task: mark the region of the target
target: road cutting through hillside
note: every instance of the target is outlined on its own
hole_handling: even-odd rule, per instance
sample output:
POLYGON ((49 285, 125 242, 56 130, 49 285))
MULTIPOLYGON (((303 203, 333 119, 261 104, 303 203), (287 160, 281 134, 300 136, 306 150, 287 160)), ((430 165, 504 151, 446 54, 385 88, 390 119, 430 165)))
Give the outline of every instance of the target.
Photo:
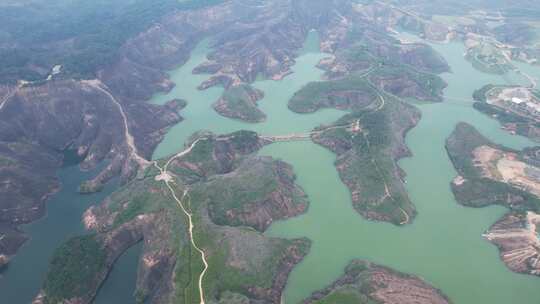
POLYGON ((154 178, 158 181, 164 181, 167 187, 170 191, 173 197, 188 219, 189 223, 189 235, 192 246, 198 251, 201 256, 202 261, 204 265, 204 268, 199 277, 198 284, 200 299, 200 304, 205 304, 204 297, 204 290, 202 285, 204 277, 208 269, 208 265, 204 251, 198 247, 195 241, 193 233, 194 226, 192 218, 192 213, 189 212, 182 202, 184 198, 189 197, 188 189, 185 189, 181 199, 178 198, 174 189, 171 185, 174 181, 172 176, 168 172, 168 167, 173 161, 186 155, 192 151, 196 144, 208 138, 202 137, 193 142, 188 148, 176 154, 167 161, 162 169, 155 160, 153 164, 160 172, 160 174, 154 178))
POLYGON ((105 86, 99 79, 95 79, 93 80, 83 80, 82 83, 90 86, 100 91, 108 97, 115 105, 118 109, 121 116, 122 116, 124 128, 124 134, 126 142, 128 146, 129 152, 129 157, 132 157, 139 165, 141 170, 147 167, 151 163, 147 160, 138 154, 138 150, 135 144, 134 138, 130 132, 128 123, 128 119, 126 114, 122 106, 110 92, 104 88, 105 86))

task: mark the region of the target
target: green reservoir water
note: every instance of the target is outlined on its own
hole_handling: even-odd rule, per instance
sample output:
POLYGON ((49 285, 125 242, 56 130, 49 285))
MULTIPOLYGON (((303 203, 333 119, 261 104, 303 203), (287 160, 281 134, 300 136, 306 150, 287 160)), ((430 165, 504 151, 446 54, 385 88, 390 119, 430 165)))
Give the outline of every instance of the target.
MULTIPOLYGON (((480 236, 506 211, 500 207, 476 209, 462 207, 455 202, 449 184, 456 174, 446 154, 444 147, 445 140, 459 120, 470 123, 495 142, 517 148, 534 144, 524 138, 510 135, 500 129, 498 122, 472 109, 472 91, 488 83, 523 83, 525 79, 517 75, 498 76, 485 74, 476 70, 463 58, 464 48, 460 43, 433 45, 449 62, 453 72, 442 75, 449 84, 445 92, 449 98, 443 103, 417 105, 424 114, 420 124, 407 135, 407 143, 415 156, 399 162, 407 174, 407 189, 420 214, 412 224, 404 227, 366 221, 352 209, 349 192, 340 180, 334 166, 335 155, 319 146, 309 142, 279 143, 264 148, 261 154, 281 158, 294 166, 300 184, 309 195, 311 206, 305 215, 286 221, 274 223, 266 234, 281 237, 309 237, 313 242, 310 254, 292 273, 284 295, 285 303, 297 303, 313 291, 329 284, 340 275, 348 262, 354 258, 366 259, 421 276, 450 296, 455 303, 474 304, 482 303, 499 304, 517 303, 524 304, 540 304, 540 278, 511 273, 500 260, 496 248, 480 236)), ((309 37, 304 51, 293 68, 294 73, 281 81, 259 81, 253 85, 266 93, 265 98, 258 105, 268 116, 267 122, 259 124, 248 124, 221 117, 210 107, 221 95, 221 87, 199 92, 196 88, 208 76, 191 74, 192 69, 204 61, 208 50, 208 43, 202 43, 193 51, 190 61, 178 69, 171 72, 171 78, 178 86, 170 93, 156 96, 152 102, 161 104, 173 98, 185 98, 189 105, 181 112, 186 120, 170 130, 153 157, 159 158, 181 150, 188 137, 194 132, 203 129, 223 134, 244 128, 266 134, 285 134, 310 130, 318 125, 332 122, 344 113, 333 110, 320 111, 314 114, 295 114, 287 109, 287 102, 295 92, 310 81, 319 80, 323 72, 314 67, 324 55, 318 51, 317 35, 313 32, 309 37)))
POLYGON ((205 61, 207 53, 209 52, 208 41, 203 41, 192 53, 191 58, 185 65, 170 73, 171 80, 176 83, 176 87, 169 93, 157 95, 151 102, 162 104, 174 98, 182 98, 188 101, 188 106, 180 113, 186 120, 171 129, 154 153, 154 158, 160 158, 182 150, 187 138, 197 131, 206 130, 221 134, 243 129, 247 129, 270 135, 275 134, 286 134, 295 132, 310 131, 319 124, 331 123, 343 115, 343 112, 331 109, 324 110, 314 114, 299 115, 287 110, 287 101, 299 88, 310 82, 320 80, 324 72, 314 67, 325 55, 318 52, 318 38, 314 31, 307 40, 302 56, 297 59, 297 63, 293 68, 294 73, 288 76, 282 81, 265 80, 256 82, 253 86, 265 92, 265 98, 259 102, 260 109, 268 115, 267 119, 264 123, 256 124, 245 123, 220 116, 212 109, 212 104, 219 99, 223 91, 222 87, 214 87, 204 91, 197 90, 197 86, 209 77, 208 75, 193 75, 192 71, 196 66, 205 61))
MULTIPOLYGON (((116 188, 117 182, 110 182, 101 193, 81 196, 78 192, 78 187, 80 183, 96 175, 101 168, 88 172, 81 172, 77 166, 70 166, 60 170, 58 175, 62 185, 62 189, 47 201, 47 213, 45 217, 29 225, 25 225, 22 229, 32 238, 27 241, 10 263, 8 268, 0 277, 0 303, 13 304, 29 304, 38 293, 47 271, 50 259, 57 248, 70 237, 84 234, 85 230, 81 220, 82 214, 92 205, 101 201, 116 188)), ((135 286, 126 293, 132 294, 135 286)))
POLYGON ((136 286, 139 257, 142 251, 143 243, 141 242, 136 245, 128 249, 115 263, 107 279, 99 291, 94 301, 94 304, 124 304, 135 303, 134 293, 136 286))
MULTIPOLYGON (((540 278, 511 273, 500 260, 496 248, 481 237, 482 233, 506 212, 500 207, 477 209, 461 207, 454 201, 449 184, 456 174, 444 150, 444 142, 458 121, 467 121, 495 142, 519 149, 534 144, 524 138, 510 135, 500 129, 498 122, 473 110, 471 96, 473 91, 487 83, 527 83, 525 78, 515 75, 496 76, 478 72, 463 58, 464 48, 459 42, 441 45, 433 45, 449 62, 453 72, 442 75, 449 84, 445 92, 449 100, 436 104, 418 104, 423 116, 418 126, 408 133, 407 143, 415 156, 399 162, 407 174, 407 189, 419 213, 413 224, 403 227, 366 221, 352 209, 349 192, 340 180, 334 165, 335 155, 323 148, 310 142, 279 143, 265 147, 260 153, 283 159, 293 165, 300 184, 309 195, 311 206, 305 215, 271 225, 267 235, 281 237, 309 237, 313 242, 310 254, 292 273, 284 295, 285 303, 297 303, 313 291, 329 284, 341 274, 346 264, 353 258, 367 259, 402 271, 419 275, 446 293, 455 303, 474 304, 482 303, 497 304, 540 304, 540 278)), ((189 62, 169 74, 177 86, 168 94, 156 95, 151 102, 161 104, 173 98, 185 98, 189 105, 181 112, 186 120, 172 128, 154 154, 154 158, 161 158, 181 150, 189 136, 199 130, 209 130, 220 134, 242 129, 254 130, 262 134, 275 135, 309 131, 318 125, 333 122, 345 113, 335 110, 325 110, 312 114, 296 114, 288 110, 287 103, 291 96, 305 84, 319 80, 324 73, 314 66, 326 55, 319 52, 317 33, 309 34, 304 50, 293 68, 294 73, 281 81, 261 80, 253 85, 265 92, 265 98, 258 103, 269 118, 262 124, 248 124, 219 116, 210 106, 221 96, 222 88, 213 88, 203 91, 195 89, 208 75, 192 75, 193 68, 204 61, 209 50, 207 40, 193 51, 189 62)), ((9 298, 9 304, 29 303, 37 293, 45 275, 49 259, 56 248, 70 236, 85 233, 80 220, 83 212, 113 191, 116 185, 111 184, 103 192, 89 196, 80 196, 76 191, 80 182, 92 176, 93 172, 80 172, 76 166, 60 170, 63 189, 49 199, 47 217, 23 228, 33 238, 23 247, 0 279, 0 303, 9 298)), ((97 304, 132 303, 141 245, 127 251, 119 260, 96 298, 97 304)), ((526 65, 527 74, 540 75, 540 69, 526 65)))

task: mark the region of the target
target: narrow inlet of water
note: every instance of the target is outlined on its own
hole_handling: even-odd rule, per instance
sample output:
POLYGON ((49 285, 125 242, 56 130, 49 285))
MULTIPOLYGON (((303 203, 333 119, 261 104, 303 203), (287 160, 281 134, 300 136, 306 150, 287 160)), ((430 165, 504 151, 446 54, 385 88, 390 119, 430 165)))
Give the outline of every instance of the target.
MULTIPOLYGON (((317 145, 308 142, 280 143, 266 147, 261 153, 283 159, 293 165, 300 185, 306 190, 311 202, 310 208, 305 215, 286 221, 275 223, 267 233, 270 236, 289 237, 309 237, 313 243, 310 255, 292 272, 285 294, 285 303, 296 303, 317 289, 324 287, 341 274, 346 264, 353 258, 363 258, 423 277, 450 296, 455 303, 475 304, 480 303, 500 304, 515 303, 531 304, 540 302, 540 281, 535 277, 516 274, 509 271, 499 258, 496 248, 482 238, 481 234, 506 212, 502 207, 475 209, 462 207, 455 202, 449 184, 456 174, 446 154, 444 147, 445 140, 459 121, 469 122, 495 142, 517 148, 533 144, 526 139, 501 131, 499 123, 472 109, 472 92, 485 84, 494 83, 521 82, 524 78, 513 75, 500 76, 484 74, 476 70, 463 58, 464 48, 460 43, 433 45, 449 62, 453 72, 442 75, 449 84, 444 94, 449 98, 443 103, 418 105, 423 115, 421 123, 407 135, 407 142, 415 156, 399 162, 407 173, 407 189, 419 212, 414 224, 403 227, 366 221, 353 210, 349 192, 341 182, 334 166, 335 155, 317 145)), ((204 61, 209 45, 203 42, 193 53, 189 63, 170 73, 177 86, 171 93, 157 96, 153 102, 162 103, 173 98, 185 98, 189 105, 182 113, 186 120, 173 128, 155 153, 156 159, 179 151, 192 133, 199 130, 209 130, 220 134, 242 129, 254 130, 262 134, 285 134, 310 130, 316 126, 334 121, 344 113, 333 110, 326 110, 311 114, 295 114, 287 109, 287 103, 291 96, 305 84, 319 80, 323 72, 314 67, 325 54, 310 46, 297 60, 292 74, 283 81, 260 81, 253 84, 267 95, 258 105, 269 116, 266 122, 259 124, 248 124, 221 117, 210 107, 221 95, 221 87, 200 92, 196 88, 207 76, 190 74, 193 68, 204 61)), ((316 34, 311 34, 306 45, 316 45, 316 34)))
POLYGON ((98 168, 89 172, 82 172, 77 165, 60 169, 58 174, 61 184, 61 190, 50 197, 46 203, 47 214, 42 219, 21 227, 30 237, 10 263, 7 269, 0 277, 0 298, 0 302, 7 301, 11 304, 29 304, 38 293, 44 280, 53 253, 60 245, 71 237, 87 233, 81 221, 82 215, 90 206, 100 202, 117 188, 117 182, 111 182, 99 193, 88 195, 82 195, 78 194, 78 188, 81 183, 95 176, 102 167, 98 168))
POLYGON ((109 275, 103 285, 100 289, 94 301, 94 304, 124 304, 135 303, 135 297, 134 293, 136 288, 137 275, 138 267, 137 267, 142 250, 143 245, 142 241, 126 251, 115 263, 109 275))

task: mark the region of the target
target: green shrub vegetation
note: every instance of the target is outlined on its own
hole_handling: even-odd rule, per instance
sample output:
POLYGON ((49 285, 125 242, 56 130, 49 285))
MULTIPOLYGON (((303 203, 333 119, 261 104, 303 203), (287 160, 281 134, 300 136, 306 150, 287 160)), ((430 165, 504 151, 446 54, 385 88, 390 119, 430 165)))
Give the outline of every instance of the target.
POLYGON ((441 94, 443 90, 447 85, 445 81, 440 77, 434 74, 420 71, 414 69, 405 65, 401 64, 399 65, 384 65, 375 71, 375 73, 370 77, 385 77, 392 76, 414 81, 429 97, 433 101, 437 101, 441 100, 441 94))
POLYGON ((106 270, 106 254, 100 243, 96 240, 96 235, 87 235, 73 238, 57 249, 53 255, 43 288, 44 291, 47 296, 47 302, 53 304, 61 302, 62 300, 85 296, 93 288, 88 288, 96 282, 100 273, 106 270))
MULTIPOLYGON (((363 260, 352 260, 345 270, 345 274, 328 287, 313 294, 313 296, 318 297, 322 296, 320 300, 313 301, 313 298, 308 299, 307 303, 324 304, 382 304, 382 302, 374 297, 380 289, 384 289, 388 287, 383 284, 378 284, 376 276, 384 272, 384 277, 392 277, 398 279, 402 278, 404 279, 417 281, 419 284, 422 283, 422 279, 384 267, 373 264, 363 260)), ((441 297, 446 298, 443 294, 440 294, 441 297)), ((392 291, 388 290, 384 293, 392 291)))
POLYGON ((475 109, 485 114, 492 116, 496 116, 497 120, 503 124, 510 123, 527 123, 532 122, 525 117, 509 112, 497 107, 484 102, 477 102, 472 105, 475 109))
POLYGON ((202 140, 197 143, 193 149, 184 159, 187 161, 197 163, 206 162, 211 161, 213 157, 214 145, 214 138, 209 138, 211 139, 202 140))
POLYGON ((171 200, 169 196, 164 196, 164 194, 169 194, 163 183, 153 180, 153 178, 149 178, 140 183, 132 183, 126 186, 129 191, 124 191, 116 193, 111 196, 111 201, 110 210, 119 213, 115 216, 113 227, 117 227, 132 220, 139 215, 157 212, 165 208, 176 207, 175 202, 171 200))
MULTIPOLYGON (((264 96, 262 92, 257 90, 246 84, 238 86, 233 86, 225 91, 220 101, 224 103, 227 110, 225 111, 219 111, 221 115, 231 118, 238 119, 248 122, 260 122, 266 120, 266 115, 256 106, 255 102, 264 96)), ((214 107, 217 109, 217 103, 214 107)))
POLYGON ((486 102, 487 98, 486 94, 492 89, 496 87, 498 87, 494 85, 491 84, 487 85, 486 85, 483 87, 474 91, 473 95, 473 99, 476 101, 482 102, 486 102))
POLYGON ((376 303, 368 299, 364 296, 363 296, 356 292, 352 291, 337 291, 332 293, 320 300, 315 303, 320 304, 369 304, 376 303))
MULTIPOLYGON (((249 287, 272 288, 277 274, 284 271, 297 260, 292 258, 307 254, 311 243, 306 239, 290 240, 271 238, 239 221, 219 221, 228 210, 249 208, 253 202, 260 202, 255 208, 266 208, 270 193, 276 190, 287 172, 277 171, 283 165, 285 170, 289 170, 288 166, 269 157, 256 157, 252 148, 260 143, 257 134, 249 131, 240 131, 218 139, 210 135, 208 140, 200 141, 192 152, 181 161, 186 161, 191 158, 200 160, 205 177, 186 185, 184 174, 191 178, 194 172, 174 168, 175 181, 171 185, 187 210, 193 214, 194 238, 198 246, 204 250, 210 266, 204 280, 205 296, 208 301, 228 303, 227 298, 243 303, 252 296, 249 287), (225 173, 216 169, 224 165, 231 166, 225 173), (218 218, 209 216, 212 203, 218 218), (294 245, 298 254, 293 255, 287 253, 294 245), (188 196, 182 196, 187 186, 190 190, 188 196)), ((130 221, 140 214, 152 214, 156 216, 152 225, 142 227, 144 232, 155 233, 158 228, 161 237, 145 244, 144 250, 167 252, 177 256, 172 269, 163 269, 174 273, 174 303, 194 303, 199 300, 198 279, 204 267, 200 254, 191 244, 188 233, 188 219, 163 183, 154 179, 159 170, 146 171, 145 179, 137 179, 123 186, 102 203, 95 211, 96 216, 104 221, 105 227, 100 227, 98 238, 94 235, 72 239, 60 248, 53 259, 44 287, 49 303, 56 303, 75 297, 90 297, 105 276, 109 268, 106 264, 106 254, 97 239, 105 238, 122 224, 130 221)), ((136 303, 144 303, 152 291, 143 286, 136 293, 136 303)), ((289 189, 278 189, 293 199, 307 203, 304 197, 289 189)))
MULTIPOLYGON (((530 132, 536 128, 540 128, 540 123, 537 122, 525 116, 519 115, 513 112, 507 111, 495 105, 487 103, 487 94, 491 89, 500 87, 493 85, 487 85, 477 90, 473 93, 473 98, 478 101, 473 104, 473 108, 485 114, 495 118, 502 124, 515 124, 516 132, 517 134, 528 137, 535 141, 539 141, 540 139, 536 136, 536 132, 530 132)), ((536 96, 540 95, 536 89, 531 92, 536 96)), ((502 86, 506 88, 511 86, 502 86)))
POLYGON ((344 108, 358 110, 372 103, 373 100, 377 98, 377 92, 369 83, 366 78, 359 75, 355 75, 342 79, 338 80, 314 82, 309 83, 300 90, 296 92, 289 102, 288 106, 292 111, 300 113, 314 112, 319 109, 325 107, 329 107, 344 108), (343 95, 344 92, 349 92, 349 95, 343 95))
MULTIPOLYGON (((429 94, 438 99, 442 90, 446 85, 440 77, 427 73, 419 72, 406 66, 390 66, 385 64, 373 67, 368 73, 362 72, 337 80, 313 82, 305 86, 293 96, 289 102, 289 108, 296 112, 313 112, 321 108, 349 109, 351 113, 344 116, 329 127, 350 125, 358 121, 361 130, 353 133, 343 128, 331 128, 314 140, 340 154, 335 166, 339 168, 340 177, 353 193, 361 193, 353 201, 354 208, 362 214, 370 217, 376 214, 376 219, 389 221, 396 224, 405 223, 416 214, 415 208, 409 199, 402 184, 400 173, 394 153, 396 146, 401 144, 400 134, 414 125, 418 111, 409 105, 375 87, 370 80, 374 78, 403 77, 416 82, 429 94)), ((366 58, 362 52, 361 58, 366 58)))
POLYGON ((277 181, 277 174, 273 166, 273 162, 268 159, 255 162, 249 162, 246 166, 242 166, 234 175, 227 175, 215 178, 207 185, 205 185, 205 192, 210 202, 209 207, 209 212, 214 222, 219 225, 229 225, 236 226, 244 224, 238 220, 232 222, 227 216, 228 212, 235 211, 240 214, 246 208, 252 208, 255 204, 267 199, 272 192, 279 190, 279 185, 277 181))
POLYGON ((446 143, 446 149, 451 160, 459 175, 460 175, 466 180, 460 185, 452 184, 452 189, 458 202, 465 205, 473 207, 483 207, 488 205, 497 204, 509 207, 517 211, 531 211, 540 212, 540 199, 532 194, 517 188, 507 183, 502 182, 483 177, 479 169, 475 165, 473 157, 473 151, 478 147, 485 145, 507 152, 521 153, 510 149, 494 144, 483 136, 472 126, 464 123, 460 123, 448 139, 446 143))
POLYGON ((394 146, 399 143, 398 133, 409 128, 416 109, 411 106, 383 93, 385 100, 385 107, 360 110, 346 115, 332 125, 336 126, 349 125, 359 120, 361 131, 353 133, 344 129, 331 129, 323 133, 316 141, 332 149, 332 143, 342 143, 344 151, 336 151, 341 155, 336 162, 341 178, 349 188, 351 192, 362 192, 358 199, 353 201, 354 208, 364 215, 377 213, 380 218, 396 224, 400 224, 407 220, 404 211, 410 219, 415 215, 416 211, 406 192, 398 175, 399 169, 392 151, 394 146))
POLYGON ((242 150, 247 146, 251 146, 257 144, 259 140, 259 136, 256 132, 244 130, 242 130, 231 133, 231 141, 234 150, 242 150))
POLYGON ((495 46, 488 44, 483 44, 468 51, 466 55, 466 59, 470 61, 473 67, 482 72, 495 74, 502 75, 509 71, 513 69, 513 67, 511 63, 507 61, 503 54, 495 46))

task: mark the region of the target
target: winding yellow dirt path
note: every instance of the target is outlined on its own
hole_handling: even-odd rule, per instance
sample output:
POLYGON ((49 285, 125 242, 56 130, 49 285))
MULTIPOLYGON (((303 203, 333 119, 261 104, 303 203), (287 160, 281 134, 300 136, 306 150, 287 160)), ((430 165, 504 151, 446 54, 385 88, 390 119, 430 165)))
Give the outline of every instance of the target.
POLYGON ((208 263, 206 259, 206 256, 203 250, 198 247, 194 239, 193 234, 193 230, 194 226, 193 224, 192 215, 183 205, 182 201, 188 194, 188 189, 184 190, 182 197, 182 199, 179 199, 171 185, 171 181, 165 181, 165 182, 171 193, 173 197, 181 208, 184 213, 189 219, 189 233, 192 246, 198 251, 204 264, 204 268, 199 277, 198 284, 200 299, 200 304, 205 304, 204 297, 204 290, 202 284, 205 275, 208 269, 208 263))
POLYGON ((192 151, 196 144, 203 140, 208 139, 203 137, 196 140, 186 149, 171 157, 162 168, 154 160, 153 165, 160 171, 160 175, 156 176, 156 180, 165 182, 166 186, 170 190, 171 194, 181 209, 188 219, 189 223, 189 235, 192 246, 201 256, 202 261, 204 265, 204 269, 199 276, 198 282, 198 286, 200 298, 200 304, 205 304, 204 297, 203 280, 208 268, 208 264, 205 252, 196 244, 193 233, 194 226, 191 212, 184 206, 183 202, 187 196, 189 200, 188 189, 185 189, 183 193, 182 198, 178 198, 174 189, 171 185, 174 181, 173 177, 168 172, 168 167, 173 161, 186 155, 192 151))
POLYGON ((124 131, 124 135, 129 151, 129 156, 135 160, 139 165, 143 169, 147 167, 150 163, 150 162, 141 156, 138 151, 135 144, 134 138, 130 132, 128 123, 128 119, 122 106, 111 93, 105 89, 106 86, 99 80, 95 79, 93 80, 84 80, 81 82, 98 90, 107 96, 114 103, 123 119, 124 131))
POLYGON ((407 212, 401 207, 400 208, 401 212, 404 214, 405 218, 405 220, 401 222, 400 221, 400 225, 404 225, 409 223, 410 219, 410 218, 407 212))

